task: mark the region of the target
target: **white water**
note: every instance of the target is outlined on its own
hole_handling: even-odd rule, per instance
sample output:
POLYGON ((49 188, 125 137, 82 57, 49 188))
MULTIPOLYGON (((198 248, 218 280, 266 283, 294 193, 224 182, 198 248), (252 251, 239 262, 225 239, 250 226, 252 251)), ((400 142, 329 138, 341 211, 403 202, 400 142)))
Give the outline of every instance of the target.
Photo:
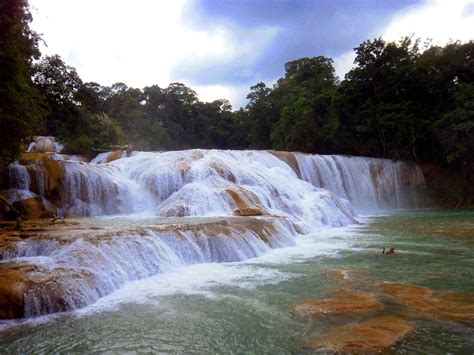
POLYGON ((24 312, 26 317, 34 316, 79 308, 89 304, 119 288, 128 282, 145 278, 156 274, 170 272, 181 266, 215 262, 219 263, 239 261, 257 257, 272 249, 285 247, 294 245, 295 230, 287 219, 273 219, 267 220, 259 220, 256 231, 250 226, 244 230, 238 220, 232 222, 214 221, 215 224, 203 221, 198 225, 188 225, 148 228, 142 231, 116 232, 108 234, 93 234, 89 231, 82 236, 51 238, 32 238, 18 243, 12 248, 3 252, 2 263, 5 267, 13 265, 17 268, 26 268, 33 267, 34 271, 29 275, 28 280, 34 284, 25 294, 25 305, 24 312), (225 228, 219 228, 219 223, 225 223, 225 228), (263 233, 257 230, 263 225, 263 233))
MULTIPOLYGON (((342 225, 353 222, 350 217, 357 213, 371 213, 386 210, 422 207, 424 202, 423 190, 424 184, 423 174, 417 165, 381 159, 354 157, 310 155, 294 153, 299 171, 294 171, 292 167, 268 152, 258 151, 187 150, 183 151, 156 153, 137 152, 131 157, 121 159, 105 164, 81 164, 70 161, 63 162, 64 174, 60 195, 60 214, 68 213, 83 216, 95 216, 119 214, 144 213, 166 216, 203 216, 230 215, 237 206, 228 189, 234 190, 243 200, 248 207, 257 207, 270 214, 287 216, 302 224, 342 225)), ((29 172, 24 166, 17 164, 10 166, 10 188, 28 190, 31 173, 36 175, 35 193, 44 196, 45 183, 44 173, 40 162, 38 166, 30 165, 29 172)), ((94 162, 106 161, 108 153, 101 153, 94 162)))
POLYGON ((348 199, 359 212, 372 213, 384 210, 415 208, 423 207, 426 202, 424 194, 424 176, 419 166, 401 161, 392 161, 385 159, 340 156, 334 155, 310 155, 296 154, 297 161, 301 172, 301 178, 316 186, 330 190, 338 196, 348 199))
MULTIPOLYGON (((157 153, 137 152, 133 156, 102 164, 107 158, 106 153, 89 165, 63 160, 61 164, 64 173, 59 193, 59 212, 85 216, 130 215, 174 217, 202 217, 231 216, 243 206, 261 211, 264 215, 277 216, 282 218, 262 217, 252 227, 237 223, 219 231, 199 222, 193 230, 186 227, 186 222, 173 230, 152 228, 109 233, 106 237, 89 234, 75 237, 30 239, 17 243, 15 248, 3 252, 3 264, 25 266, 32 265, 36 269, 29 275, 33 281, 43 277, 54 282, 40 282, 25 293, 25 317, 85 307, 129 282, 172 271, 185 265, 241 261, 263 255, 273 249, 294 246, 299 235, 319 233, 325 228, 343 226, 355 223, 357 214, 392 209, 418 207, 423 193, 423 176, 418 166, 388 160, 352 157, 307 155, 295 153, 298 171, 269 152, 251 151, 188 150, 184 151, 157 153)), ((47 180, 40 160, 26 167, 16 164, 9 167, 10 187, 27 192, 31 187, 31 174, 35 174, 35 193, 47 197, 47 180)))

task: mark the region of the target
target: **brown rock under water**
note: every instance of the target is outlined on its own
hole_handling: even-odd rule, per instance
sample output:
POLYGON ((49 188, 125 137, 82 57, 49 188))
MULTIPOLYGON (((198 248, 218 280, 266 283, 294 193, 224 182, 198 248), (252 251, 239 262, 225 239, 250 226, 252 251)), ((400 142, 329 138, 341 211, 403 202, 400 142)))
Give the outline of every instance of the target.
POLYGON ((183 176, 187 173, 190 168, 190 167, 185 161, 181 160, 177 160, 175 163, 175 166, 183 176))
POLYGON ((304 348, 323 351, 358 352, 366 352, 381 351, 388 348, 406 334, 412 330, 411 325, 403 319, 393 316, 382 316, 365 321, 336 327, 321 335, 314 336, 304 344, 304 348))
POLYGON ((369 269, 363 268, 355 268, 347 269, 338 268, 334 269, 326 269, 322 270, 322 275, 329 281, 334 282, 340 285, 356 285, 360 287, 362 285, 365 287, 369 286, 369 287, 373 284, 374 280, 370 273, 369 269))
POLYGON ((339 315, 351 313, 366 313, 378 311, 383 309, 383 306, 373 294, 367 292, 350 289, 339 289, 331 293, 331 298, 323 299, 314 299, 306 300, 295 305, 295 311, 304 316, 333 315, 339 315))
POLYGON ((379 286, 381 290, 394 298, 399 303, 407 307, 412 312, 420 313, 432 317, 432 316, 445 319, 464 322, 470 322, 474 321, 474 294, 451 291, 435 291, 426 287, 414 285, 395 283, 384 283, 379 286))
POLYGON ((218 164, 214 162, 212 162, 209 166, 219 175, 223 178, 227 180, 235 183, 236 181, 236 179, 234 175, 231 170, 224 166, 218 164))

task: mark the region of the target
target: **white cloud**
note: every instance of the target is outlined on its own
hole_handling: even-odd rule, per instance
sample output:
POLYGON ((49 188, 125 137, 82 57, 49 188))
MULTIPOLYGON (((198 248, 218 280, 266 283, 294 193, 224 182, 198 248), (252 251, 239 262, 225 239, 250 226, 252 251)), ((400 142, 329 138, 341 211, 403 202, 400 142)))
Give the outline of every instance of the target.
POLYGON ((353 63, 355 58, 355 54, 353 50, 350 50, 334 58, 334 65, 336 73, 340 80, 343 80, 346 73, 352 68, 354 64, 353 63))
POLYGON ((427 38, 433 39, 433 44, 443 45, 452 40, 459 40, 466 41, 474 39, 474 12, 472 8, 474 5, 474 1, 470 0, 434 0, 430 1, 426 1, 419 5, 411 7, 395 15, 385 28, 381 31, 381 35, 388 40, 398 40, 405 36, 413 34, 415 38, 419 37, 423 40, 427 38))
POLYGON ((200 100, 205 102, 209 102, 213 101, 217 99, 227 99, 232 105, 235 110, 239 109, 241 106, 245 106, 246 102, 245 98, 249 91, 249 85, 210 85, 204 86, 194 85, 192 88, 197 92, 200 100))
MULTIPOLYGON (((252 34, 246 41, 236 37, 230 28, 223 26, 215 27, 208 31, 197 31, 187 26, 182 17, 182 12, 187 0, 160 1, 150 0, 131 1, 117 0, 30 0, 34 20, 31 27, 41 34, 48 46, 41 51, 46 54, 59 54, 67 64, 74 66, 84 81, 94 81, 107 86, 120 81, 134 87, 143 87, 147 85, 157 84, 163 87, 180 79, 172 77, 173 68, 179 63, 190 65, 207 61, 236 61, 242 58, 247 61, 252 61, 252 55, 258 55, 253 42, 263 46, 272 39, 274 33, 268 30, 252 34)), ((186 82, 196 90, 205 92, 201 96, 208 100, 221 98, 228 94, 234 104, 240 88, 214 86, 198 87, 186 82)))
MULTIPOLYGON (((452 40, 458 40, 465 41, 474 40, 474 0, 427 0, 418 5, 411 6, 395 14, 384 27, 374 30, 368 37, 368 39, 375 38, 380 36, 389 41, 397 41, 406 36, 412 36, 423 40, 431 39, 433 45, 444 45, 452 40)), ((355 55, 352 50, 344 53, 334 59, 334 63, 337 75, 343 80, 345 74, 351 69, 355 55)), ((354 43, 355 48, 359 43, 354 43)))

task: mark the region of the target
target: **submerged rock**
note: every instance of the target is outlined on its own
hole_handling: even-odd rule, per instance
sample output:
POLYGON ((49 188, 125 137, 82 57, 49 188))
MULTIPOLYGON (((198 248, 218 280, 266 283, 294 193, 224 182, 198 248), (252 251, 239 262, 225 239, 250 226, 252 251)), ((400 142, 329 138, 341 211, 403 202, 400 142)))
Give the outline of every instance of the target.
POLYGON ((321 299, 312 299, 303 301, 295 305, 295 311, 304 316, 333 315, 338 315, 352 313, 366 313, 378 311, 383 309, 383 305, 378 300, 375 295, 367 292, 350 289, 339 289, 331 293, 331 298, 321 299))
POLYGON ((403 319, 393 316, 383 316, 360 322, 335 327, 323 334, 315 336, 309 340, 304 344, 304 348, 322 351, 353 352, 364 352, 381 351, 388 348, 406 334, 412 330, 411 325, 403 319))
POLYGON ((450 320, 470 322, 474 321, 474 294, 451 291, 435 291, 426 287, 414 285, 395 283, 385 283, 380 285, 380 289, 395 299, 399 303, 407 307, 412 313, 415 312, 423 314, 426 316, 442 318, 450 320))

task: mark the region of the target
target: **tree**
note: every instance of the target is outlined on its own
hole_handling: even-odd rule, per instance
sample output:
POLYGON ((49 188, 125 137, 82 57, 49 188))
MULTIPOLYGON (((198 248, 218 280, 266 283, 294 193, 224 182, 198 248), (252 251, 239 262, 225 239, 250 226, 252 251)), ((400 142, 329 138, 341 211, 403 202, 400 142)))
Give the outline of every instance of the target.
POLYGON ((302 58, 289 62, 285 65, 286 73, 284 78, 279 79, 271 95, 274 106, 279 110, 280 118, 273 126, 271 136, 272 146, 277 149, 296 150, 307 152, 319 152, 324 153, 333 151, 335 133, 338 127, 338 121, 332 106, 332 98, 338 82, 334 70, 331 59, 321 56, 311 58, 302 58))
POLYGON ((385 42, 382 38, 365 41, 355 49, 357 66, 348 73, 338 89, 335 99, 341 126, 340 136, 344 138, 350 148, 349 153, 406 159, 414 159, 418 157, 418 151, 421 146, 426 143, 428 132, 424 129, 425 125, 423 114, 419 104, 416 100, 420 88, 417 84, 417 77, 416 62, 419 56, 419 41, 413 41, 409 38, 405 38, 399 42, 385 42))
POLYGON ((437 136, 444 150, 444 155, 447 163, 460 167, 472 178, 474 171, 474 83, 469 84, 457 84, 454 94, 455 108, 444 115, 441 119, 436 122, 436 130, 437 136))
POLYGON ((80 124, 80 114, 76 99, 76 95, 83 84, 75 68, 65 64, 59 55, 42 57, 42 60, 34 65, 35 70, 33 79, 36 86, 46 99, 46 109, 47 107, 45 134, 49 135, 58 136, 62 138, 73 134, 80 124))
POLYGON ((260 82, 255 85, 250 87, 251 91, 247 96, 249 102, 246 107, 247 113, 247 118, 246 123, 248 131, 248 140, 251 148, 261 149, 270 148, 271 144, 270 137, 273 125, 278 121, 279 115, 272 100, 271 94, 272 90, 266 86, 263 82, 260 82))
POLYGON ((32 19, 26 0, 0 1, 0 167, 14 160, 21 150, 23 141, 29 136, 34 134, 41 121, 41 97, 31 81, 32 69, 32 61, 40 56, 38 48, 39 36, 28 27, 32 19))

